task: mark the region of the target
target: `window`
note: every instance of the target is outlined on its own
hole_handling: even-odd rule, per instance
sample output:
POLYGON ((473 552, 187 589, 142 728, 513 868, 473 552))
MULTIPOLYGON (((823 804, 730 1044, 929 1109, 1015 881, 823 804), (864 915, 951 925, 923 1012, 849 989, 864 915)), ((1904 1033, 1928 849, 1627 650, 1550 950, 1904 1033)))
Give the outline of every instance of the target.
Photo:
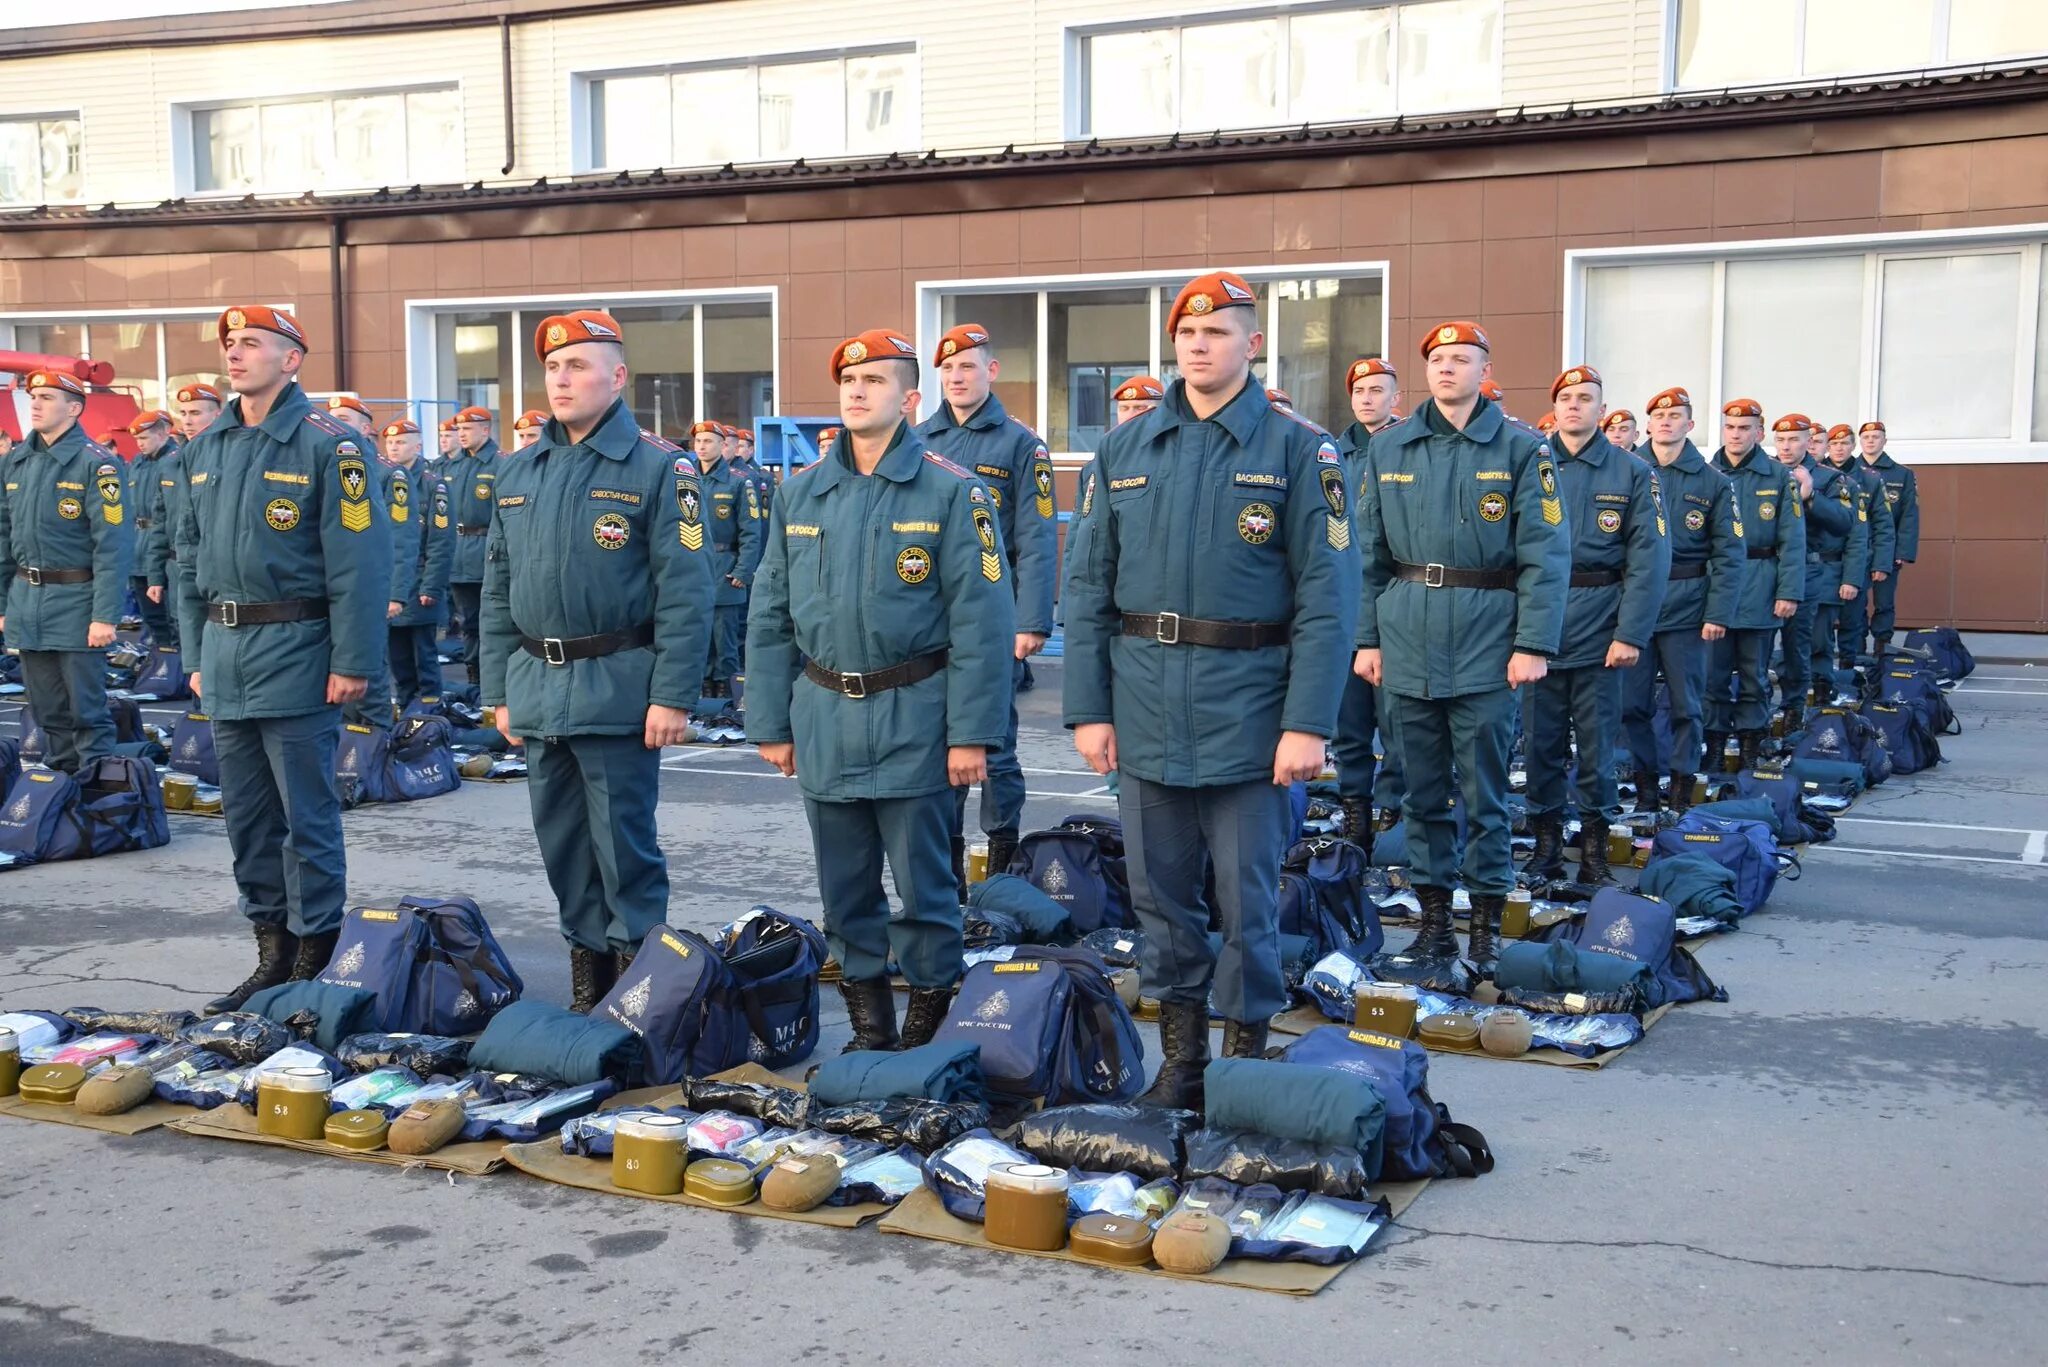
MULTIPOLYGON (((525 349, 516 347, 512 335, 512 313, 476 311, 444 314, 437 321, 441 362, 439 393, 453 400, 456 408, 478 406, 516 418, 519 410, 511 410, 509 396, 518 392, 511 366, 512 357, 525 349)), ((503 437, 506 430, 501 426, 498 436, 503 437)))
POLYGON ((1083 100, 1075 135, 1112 138, 1374 119, 1403 113, 1494 108, 1500 103, 1499 0, 1413 0, 1297 14, 1254 15, 1165 27, 1092 33, 1078 36, 1083 100))
POLYGON ((212 308, 156 314, 112 314, 83 319, 67 318, 0 317, 0 348, 36 354, 89 358, 110 363, 115 372, 111 387, 128 392, 140 407, 168 408, 178 386, 204 382, 227 389, 216 330, 218 311, 212 308))
POLYGON ((1913 459, 2048 460, 2048 352, 2036 340, 2048 335, 2047 247, 2038 227, 1925 233, 1672 249, 1600 249, 1568 254, 1567 361, 1584 360, 1604 372, 1610 405, 1636 409, 1667 385, 1684 385, 1696 398, 1697 440, 1705 450, 1719 438, 1713 416, 1727 399, 1753 396, 1771 418, 1797 411, 1829 424, 1880 418, 1913 459))
MULTIPOLYGON (((920 286, 920 317, 927 338, 969 320, 989 327, 1001 366, 996 391, 1010 415, 1040 431, 1052 452, 1071 456, 1094 451, 1114 420, 1113 392, 1125 380, 1145 373, 1170 381, 1175 373, 1171 343, 1163 333, 1164 318, 1188 274, 1155 272, 1138 275, 952 283, 920 286)), ((1382 352, 1385 332, 1384 278, 1377 265, 1254 268, 1243 272, 1260 292, 1257 326, 1267 340, 1253 366, 1256 382, 1286 388, 1303 416, 1339 428, 1350 421, 1342 376, 1353 359, 1382 352)), ((944 400, 928 386, 926 414, 944 400)))
POLYGON ((2001 61, 2048 52, 2048 7, 2037 0, 1679 0, 1674 79, 1677 88, 1719 88, 2001 61))
POLYGON ((588 169, 640 169, 883 154, 915 148, 921 137, 917 54, 910 48, 890 48, 757 62, 594 77, 588 81, 588 169))
POLYGON ((82 125, 77 114, 63 115, 0 117, 0 207, 27 206, 78 202, 83 196, 82 125))
POLYGON ((270 100, 189 110, 192 190, 196 193, 281 192, 459 181, 464 165, 459 93, 451 87, 270 100))

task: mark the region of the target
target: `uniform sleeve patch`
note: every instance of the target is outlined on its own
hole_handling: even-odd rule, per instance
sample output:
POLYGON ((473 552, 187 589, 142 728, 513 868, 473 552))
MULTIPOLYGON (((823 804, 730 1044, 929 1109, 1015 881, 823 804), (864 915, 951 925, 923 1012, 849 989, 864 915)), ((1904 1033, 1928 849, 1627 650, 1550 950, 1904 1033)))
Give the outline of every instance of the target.
POLYGON ((1346 512, 1346 498, 1342 471, 1337 469, 1325 469, 1320 472, 1321 487, 1333 519, 1344 519, 1346 512))
POLYGON ((998 551, 998 543, 992 517, 986 509, 976 507, 972 512, 972 517, 981 545, 980 564, 982 576, 990 582, 1001 582, 1002 576, 1001 556, 998 551))
POLYGON ((1035 508, 1037 515, 1043 519, 1051 519, 1055 514, 1054 497, 1054 473, 1050 462, 1043 447, 1039 447, 1034 455, 1032 468, 1035 508))
POLYGON ((1316 460, 1319 464, 1336 465, 1340 463, 1340 456, 1334 443, 1326 440, 1319 443, 1316 455, 1316 460))
POLYGON ((1326 515, 1326 540, 1332 549, 1340 551, 1348 549, 1352 540, 1351 527, 1348 519, 1339 514, 1326 515))

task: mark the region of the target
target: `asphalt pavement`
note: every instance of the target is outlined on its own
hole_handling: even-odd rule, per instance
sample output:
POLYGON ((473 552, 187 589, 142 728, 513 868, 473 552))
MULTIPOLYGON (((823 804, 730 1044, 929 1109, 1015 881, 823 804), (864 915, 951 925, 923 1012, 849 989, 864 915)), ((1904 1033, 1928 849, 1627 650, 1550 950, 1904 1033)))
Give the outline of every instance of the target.
MULTIPOLYGON (((478 1179, 338 1161, 157 1131, 127 1139, 0 1116, 0 1362, 91 1364, 599 1361, 873 1362, 937 1353, 950 1363, 1226 1361, 1248 1363, 1519 1361, 2040 1362, 2048 1333, 2048 1187, 2041 1156, 2048 1102, 2048 676, 2021 640, 1953 694, 1964 734, 1943 740, 1948 763, 1868 793, 1761 914, 1699 952, 1732 1000, 1679 1008, 1614 1065, 1597 1072, 1459 1057, 1433 1058, 1432 1091, 1490 1138, 1500 1164, 1489 1177, 1433 1183, 1384 1243, 1317 1297, 1303 1300, 986 1253, 864 1230, 842 1232, 587 1194, 509 1172, 478 1179)), ((0 874, 0 1009, 195 1006, 246 973, 253 949, 236 907, 221 823, 174 816, 172 844, 155 851, 0 874)), ((346 815, 351 898, 464 891, 481 902, 537 998, 566 1001, 566 959, 532 834, 526 787, 472 783, 447 797, 346 815)), ((660 816, 677 924, 708 930, 758 902, 817 917, 813 862, 797 791, 746 751, 687 748, 665 758, 660 816)), ((1113 805, 1057 725, 1058 663, 1023 700, 1030 828, 1113 805)), ((828 994, 825 1051, 844 1041, 844 1017, 828 994)))

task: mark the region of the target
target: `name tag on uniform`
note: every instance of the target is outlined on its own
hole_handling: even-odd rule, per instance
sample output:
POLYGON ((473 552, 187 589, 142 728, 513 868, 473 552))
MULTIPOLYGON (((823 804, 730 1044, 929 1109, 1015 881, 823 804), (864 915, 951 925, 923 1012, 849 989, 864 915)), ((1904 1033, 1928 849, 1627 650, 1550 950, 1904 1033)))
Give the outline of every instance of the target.
POLYGON ((1623 506, 1629 505, 1632 501, 1630 495, 1618 494, 1600 493, 1595 495, 1595 501, 1599 503, 1615 504, 1623 506))
POLYGON ((1149 482, 1149 475, 1138 475, 1111 480, 1108 485, 1112 492, 1126 491, 1145 488, 1149 482))
POLYGON ((189 477, 189 482, 193 485, 197 485, 204 484, 208 478, 208 472, 194 472, 189 477))
POLYGON ((309 476, 290 472, 284 472, 265 470, 262 477, 268 481, 290 484, 309 488, 311 481, 309 476))
POLYGON ((501 509, 515 509, 523 507, 527 500, 527 495, 513 495, 499 498, 496 502, 496 506, 501 509))
POLYGON ((974 468, 976 473, 982 476, 1000 479, 1008 479, 1012 472, 1006 468, 988 465, 978 465, 974 468))
POLYGON ((589 494, 589 499, 598 500, 614 501, 633 506, 638 506, 643 502, 642 495, 636 492, 606 489, 592 489, 589 494))
POLYGON ((785 523, 785 532, 788 537, 818 538, 821 533, 820 526, 808 524, 785 523))
POLYGON ((1475 472, 1475 479, 1484 482, 1512 482, 1513 476, 1511 472, 1487 470, 1475 472))
POLYGON ((1286 476, 1262 472, 1234 472, 1233 483, 1238 486, 1261 487, 1285 491, 1288 485, 1286 476))
POLYGON ((1379 482, 1383 485, 1391 484, 1398 485, 1412 484, 1415 479, 1415 474, 1407 472, 1382 471, 1379 476, 1379 482))
POLYGON ((1685 501, 1696 504, 1704 508, 1711 508, 1712 500, 1708 497, 1691 493, 1681 495, 1685 501))
POLYGON ((940 523, 924 521, 900 521, 891 523, 893 533, 902 533, 939 534, 942 530, 940 523))

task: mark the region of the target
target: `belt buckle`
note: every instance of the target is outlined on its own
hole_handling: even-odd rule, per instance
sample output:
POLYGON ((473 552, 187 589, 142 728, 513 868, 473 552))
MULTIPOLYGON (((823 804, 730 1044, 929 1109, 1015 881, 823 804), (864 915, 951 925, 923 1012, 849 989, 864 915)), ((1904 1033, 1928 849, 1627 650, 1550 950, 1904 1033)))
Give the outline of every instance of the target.
POLYGON ((216 605, 221 609, 221 617, 220 624, 230 628, 239 627, 239 603, 232 600, 225 600, 216 605))
POLYGON ((853 699, 864 699, 868 694, 865 676, 859 673, 845 673, 840 675, 841 691, 847 697, 853 699))
POLYGON ((565 650, 565 644, 563 638, 543 638, 543 661, 550 666, 566 666, 569 662, 565 650))
POLYGON ((1173 612, 1166 612, 1158 615, 1155 631, 1155 641, 1162 644, 1180 644, 1181 615, 1173 612))
POLYGON ((1426 587, 1433 588, 1442 588, 1445 584, 1445 578, 1446 566, 1440 563, 1431 563, 1424 566, 1424 582, 1426 587))
POLYGON ((42 570, 38 567, 23 567, 25 580, 31 587, 42 587, 42 570))

